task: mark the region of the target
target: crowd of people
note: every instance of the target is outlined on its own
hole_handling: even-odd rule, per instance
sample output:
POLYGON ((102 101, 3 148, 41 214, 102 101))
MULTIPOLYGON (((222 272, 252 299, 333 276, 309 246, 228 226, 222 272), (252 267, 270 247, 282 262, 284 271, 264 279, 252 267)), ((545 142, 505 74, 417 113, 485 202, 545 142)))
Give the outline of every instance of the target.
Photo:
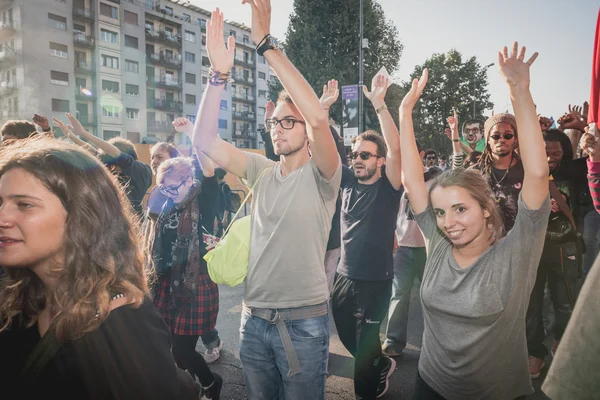
POLYGON ((338 100, 338 81, 329 80, 320 99, 270 36, 270 0, 247 0, 252 10, 252 39, 284 86, 276 103, 268 103, 265 119, 265 156, 240 150, 217 136, 220 102, 234 62, 235 38, 223 41, 223 14, 217 9, 208 21, 206 46, 212 68, 194 125, 186 117, 173 120, 173 129, 190 137, 194 156, 185 158, 171 143, 158 143, 150 149, 151 166, 140 161, 132 143, 119 137, 105 141, 86 131, 74 115, 66 114, 69 123, 53 118, 65 139, 53 138, 49 119, 36 113, 32 121, 8 121, 1 129, 0 172, 0 374, 4 389, 24 399, 50 397, 93 399, 219 399, 224 381, 207 366, 219 358, 224 345, 216 328, 220 294, 205 257, 232 222, 240 203, 224 180, 226 173, 239 177, 252 192, 247 270, 241 319, 239 351, 248 399, 325 399, 331 315, 341 341, 354 358, 354 390, 357 400, 384 397, 397 362, 407 345, 408 314, 412 285, 418 277, 425 324, 413 399, 522 399, 533 393, 532 379, 540 377, 548 351, 555 357, 542 389, 554 400, 598 398, 596 333, 600 327, 600 267, 594 264, 599 245, 600 215, 600 140, 587 128, 586 108, 570 107, 557 128, 538 115, 530 89, 530 70, 538 53, 527 59, 517 43, 498 52, 498 67, 510 93, 514 114, 495 114, 486 120, 468 119, 460 130, 457 112, 447 118, 452 155, 447 158, 432 149, 422 149, 413 129, 412 112, 427 84, 429 70, 413 82, 400 107, 399 121, 394 121, 385 102, 389 80, 378 74, 363 91, 378 116, 381 132, 367 131, 354 138, 348 154, 339 135, 329 123, 329 108, 338 100), (544 300, 547 293, 553 309, 552 345, 547 349, 544 300), (203 355, 195 351, 199 338, 207 349, 203 355), (384 342, 379 337, 387 314, 384 342))

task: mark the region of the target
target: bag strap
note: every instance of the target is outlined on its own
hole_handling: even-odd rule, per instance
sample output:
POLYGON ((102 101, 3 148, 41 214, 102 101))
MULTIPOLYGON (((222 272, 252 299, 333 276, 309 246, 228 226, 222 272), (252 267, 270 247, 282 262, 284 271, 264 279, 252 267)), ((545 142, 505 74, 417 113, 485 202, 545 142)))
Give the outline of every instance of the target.
POLYGON ((221 237, 221 239, 224 238, 229 231, 234 222, 251 195, 253 190, 265 172, 270 167, 265 167, 261 172, 258 177, 249 190, 243 201, 241 202, 240 206, 237 211, 231 219, 230 222, 228 226, 221 237))
POLYGON ((574 217, 568 205, 562 196, 554 181, 549 181, 549 189, 551 197, 555 200, 559 208, 565 215, 570 222, 575 233, 577 233, 577 229, 574 217))

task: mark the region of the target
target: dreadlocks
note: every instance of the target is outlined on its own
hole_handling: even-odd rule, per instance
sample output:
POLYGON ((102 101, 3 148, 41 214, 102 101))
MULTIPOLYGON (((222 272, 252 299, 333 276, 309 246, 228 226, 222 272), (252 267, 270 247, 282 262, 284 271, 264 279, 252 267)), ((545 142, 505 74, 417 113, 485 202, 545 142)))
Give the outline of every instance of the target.
POLYGON ((478 164, 478 168, 484 176, 488 176, 492 173, 493 161, 494 161, 490 145, 489 143, 486 143, 485 147, 483 151, 478 164))

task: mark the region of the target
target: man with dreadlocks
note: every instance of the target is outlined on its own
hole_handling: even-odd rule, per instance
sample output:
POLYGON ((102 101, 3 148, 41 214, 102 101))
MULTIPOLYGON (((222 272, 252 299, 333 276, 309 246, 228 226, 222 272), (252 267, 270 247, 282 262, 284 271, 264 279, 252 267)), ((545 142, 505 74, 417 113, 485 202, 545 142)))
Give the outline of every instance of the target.
POLYGON ((515 151, 518 147, 517 129, 515 116, 507 114, 497 114, 487 119, 484 125, 485 145, 479 164, 473 167, 480 170, 488 181, 500 210, 504 223, 504 229, 507 233, 513 227, 517 212, 518 197, 523 184, 524 172, 521 161, 515 151))

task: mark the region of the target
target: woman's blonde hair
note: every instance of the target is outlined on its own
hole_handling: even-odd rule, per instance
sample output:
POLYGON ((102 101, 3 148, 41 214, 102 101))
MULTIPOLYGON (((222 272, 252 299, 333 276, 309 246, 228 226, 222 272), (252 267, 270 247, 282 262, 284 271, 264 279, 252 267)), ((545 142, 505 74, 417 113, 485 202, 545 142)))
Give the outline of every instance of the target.
POLYGON ((139 307, 149 293, 147 281, 143 267, 143 255, 138 244, 138 229, 132 208, 115 178, 98 160, 86 151, 65 142, 42 137, 22 140, 0 151, 0 176, 12 169, 21 169, 34 176, 50 191, 59 198, 66 212, 64 244, 65 254, 64 262, 52 266, 50 273, 56 276, 56 286, 49 291, 29 268, 4 268, 4 273, 0 281, 0 332, 9 328, 15 317, 20 317, 29 327, 35 323, 40 312, 49 306, 53 317, 52 322, 58 341, 72 341, 96 329, 108 315, 112 294, 121 293, 133 301, 133 307, 139 307))
POLYGON ((157 173, 156 180, 158 184, 162 184, 167 177, 172 178, 178 181, 183 181, 188 178, 194 176, 193 164, 190 158, 182 157, 177 157, 165 160, 158 168, 157 173))
POLYGON ((482 210, 488 211, 490 216, 487 219, 487 225, 491 232, 492 236, 496 241, 503 237, 504 226, 502 218, 494 199, 492 191, 488 183, 479 171, 457 168, 445 172, 438 176, 433 182, 429 192, 429 203, 431 206, 431 193, 437 187, 447 188, 454 186, 463 188, 470 194, 473 199, 477 201, 482 210))

